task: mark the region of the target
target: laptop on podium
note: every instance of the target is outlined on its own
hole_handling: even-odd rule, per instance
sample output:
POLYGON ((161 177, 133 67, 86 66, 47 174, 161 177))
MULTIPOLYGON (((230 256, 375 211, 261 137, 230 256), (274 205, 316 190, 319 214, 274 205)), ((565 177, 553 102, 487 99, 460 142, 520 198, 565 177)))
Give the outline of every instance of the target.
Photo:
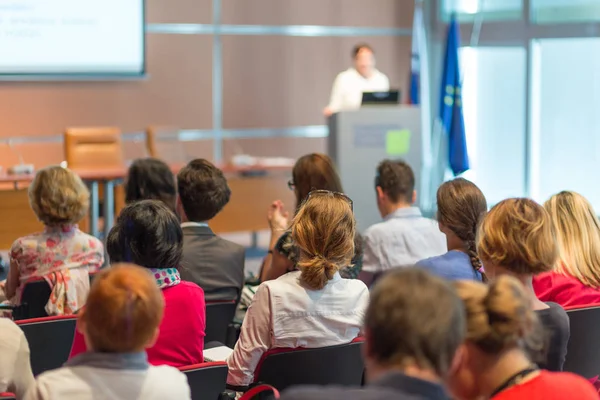
POLYGON ((362 97, 362 101, 361 105, 364 106, 391 105, 395 105, 399 104, 400 100, 400 90, 391 90, 390 91, 376 92, 363 92, 362 97))

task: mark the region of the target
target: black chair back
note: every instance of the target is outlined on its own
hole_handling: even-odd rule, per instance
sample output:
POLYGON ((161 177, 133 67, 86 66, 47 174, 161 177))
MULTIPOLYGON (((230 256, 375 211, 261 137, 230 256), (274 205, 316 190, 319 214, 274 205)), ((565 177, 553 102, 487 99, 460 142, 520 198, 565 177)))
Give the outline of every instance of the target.
POLYGON ((52 291, 50 285, 43 279, 39 279, 25 283, 21 297, 21 304, 13 309, 12 315, 15 321, 25 319, 47 317, 48 315, 45 309, 47 303, 50 297, 52 291))
POLYGON ((209 363, 205 363, 179 368, 186 375, 191 391, 191 396, 192 400, 218 400, 226 388, 226 381, 228 372, 227 363, 223 362, 213 362, 209 363))
POLYGON ((570 322, 570 335, 565 363, 563 367, 564 371, 572 372, 580 375, 586 378, 591 378, 600 375, 600 348, 598 345, 598 338, 600 338, 600 306, 576 309, 566 311, 570 322))
POLYGON ((70 316, 60 316, 22 320, 16 322, 23 331, 29 344, 30 350, 31 367, 34 375, 36 376, 45 371, 61 367, 68 359, 72 345, 74 336, 77 317, 72 315, 70 316))
POLYGON ((231 301, 229 302, 222 302, 206 303, 206 325, 204 342, 206 343, 216 341, 226 345, 227 342, 229 326, 232 322, 235 315, 236 307, 235 301, 231 301))
POLYGON ((255 372, 255 382, 269 384, 281 391, 293 385, 328 385, 361 386, 363 377, 364 365, 361 352, 363 340, 356 340, 348 344, 314 349, 273 349, 266 352, 255 372))

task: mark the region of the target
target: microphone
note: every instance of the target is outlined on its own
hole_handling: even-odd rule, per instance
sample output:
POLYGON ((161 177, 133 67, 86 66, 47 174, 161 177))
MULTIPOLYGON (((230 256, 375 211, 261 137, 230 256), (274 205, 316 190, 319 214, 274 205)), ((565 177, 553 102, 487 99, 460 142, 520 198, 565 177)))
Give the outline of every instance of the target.
POLYGON ((33 174, 35 169, 33 164, 25 164, 23 157, 20 151, 14 148, 12 140, 8 138, 7 144, 9 148, 13 153, 17 155, 19 162, 19 164, 11 166, 8 170, 8 173, 12 175, 20 175, 33 174))

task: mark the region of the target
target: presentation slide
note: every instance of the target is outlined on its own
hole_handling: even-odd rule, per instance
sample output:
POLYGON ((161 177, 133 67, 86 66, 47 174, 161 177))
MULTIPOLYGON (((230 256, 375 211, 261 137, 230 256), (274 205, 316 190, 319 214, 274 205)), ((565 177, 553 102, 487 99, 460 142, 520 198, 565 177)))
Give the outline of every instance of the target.
POLYGON ((38 75, 50 74, 131 75, 142 74, 144 70, 144 0, 0 0, 0 74, 16 75, 21 74, 38 75))

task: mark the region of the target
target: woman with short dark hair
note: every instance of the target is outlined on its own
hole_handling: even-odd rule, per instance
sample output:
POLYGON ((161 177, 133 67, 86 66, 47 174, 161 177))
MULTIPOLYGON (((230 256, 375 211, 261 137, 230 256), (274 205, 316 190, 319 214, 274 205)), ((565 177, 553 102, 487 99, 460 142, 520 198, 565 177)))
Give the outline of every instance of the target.
MULTIPOLYGON (((160 326, 160 333, 155 345, 147 350, 149 362, 154 365, 164 364, 178 367, 202 362, 206 321, 204 292, 196 284, 181 280, 178 270, 182 255, 182 245, 183 235, 177 216, 163 203, 157 200, 143 200, 126 206, 119 216, 107 239, 107 250, 111 264, 122 262, 133 263, 148 269, 162 292, 165 302, 164 317, 160 326)), ((75 339, 71 357, 85 350, 85 345, 82 338, 79 334, 75 339)))
POLYGON ((152 199, 159 200, 166 204, 171 210, 175 212, 175 206, 177 190, 174 175, 169 166, 161 160, 154 158, 143 158, 141 159, 136 159, 131 165, 128 171, 125 187, 125 200, 127 204, 137 201, 152 199))

